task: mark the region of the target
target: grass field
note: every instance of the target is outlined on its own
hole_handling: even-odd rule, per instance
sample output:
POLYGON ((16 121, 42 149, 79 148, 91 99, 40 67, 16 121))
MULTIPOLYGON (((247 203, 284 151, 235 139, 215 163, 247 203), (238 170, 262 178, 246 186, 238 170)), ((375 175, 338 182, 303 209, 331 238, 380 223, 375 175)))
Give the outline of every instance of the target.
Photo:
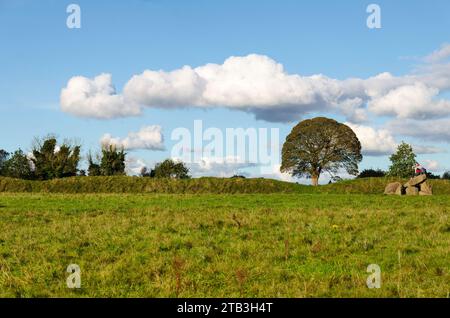
POLYGON ((0 193, 0 297, 449 297, 450 288, 450 195, 428 197, 392 197, 373 195, 313 193, 233 194, 60 194, 38 193, 0 193), (380 265, 382 281, 380 290, 366 287, 367 266, 374 263, 380 265), (74 263, 81 267, 81 289, 70 289, 66 287, 67 266, 74 263))

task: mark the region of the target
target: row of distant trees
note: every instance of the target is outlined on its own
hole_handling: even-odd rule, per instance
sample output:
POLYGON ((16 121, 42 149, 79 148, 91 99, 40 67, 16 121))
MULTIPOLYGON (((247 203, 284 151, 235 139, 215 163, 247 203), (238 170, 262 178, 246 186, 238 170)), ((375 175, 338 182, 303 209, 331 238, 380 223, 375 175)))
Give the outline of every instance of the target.
MULTIPOLYGON (((382 177, 384 177, 389 176, 388 171, 384 171, 380 169, 365 169, 356 177, 359 178, 382 177)), ((431 179, 445 179, 450 180, 450 171, 449 171, 442 173, 442 176, 437 175, 430 172, 426 173, 428 178, 431 179)))
MULTIPOLYGON (((416 155, 413 150, 412 146, 406 143, 402 142, 398 147, 396 152, 390 156, 391 165, 387 172, 380 169, 366 169, 361 172, 356 178, 381 177, 385 177, 385 176, 406 178, 410 177, 413 172, 412 168, 416 161, 416 155)), ((430 172, 427 172, 427 177, 431 179, 450 179, 450 171, 446 171, 442 176, 436 175, 430 172)))
MULTIPOLYGON (((105 176, 126 175, 125 166, 127 152, 112 145, 102 147, 101 152, 94 156, 89 152, 87 159, 88 166, 87 171, 78 169, 81 159, 81 146, 72 142, 65 141, 58 147, 56 138, 51 136, 41 139, 35 139, 32 146, 32 151, 26 155, 20 148, 11 154, 0 148, 0 176, 25 179, 44 180, 77 176, 105 176)), ((410 177, 413 172, 412 167, 416 162, 416 156, 411 146, 403 142, 398 147, 396 152, 390 156, 391 165, 388 171, 369 169, 364 170, 357 176, 358 178, 391 176, 405 178, 410 177)), ((143 167, 140 173, 140 177, 171 178, 183 179, 190 178, 189 170, 184 163, 168 159, 162 162, 157 163, 153 169, 143 167)), ((445 172, 442 177, 427 172, 428 177, 438 179, 450 179, 450 172, 445 172)), ((292 163, 299 170, 294 170, 294 174, 304 173, 305 169, 301 170, 297 160, 292 163)), ((349 163, 357 171, 356 159, 349 163)), ((285 162, 289 160, 288 152, 284 149, 285 162)), ((304 162, 313 162, 309 160, 304 162)))
MULTIPOLYGON (((125 166, 127 152, 112 145, 102 147, 101 153, 94 156, 90 151, 87 157, 88 166, 87 171, 78 169, 81 159, 81 146, 72 142, 64 141, 62 145, 58 146, 56 137, 48 137, 41 139, 36 139, 33 143, 31 153, 25 153, 20 149, 10 153, 0 148, 0 176, 33 180, 45 180, 77 176, 109 176, 126 175, 125 166)), ((141 177, 172 178, 189 178, 189 169, 181 162, 174 162, 171 158, 155 165, 154 169, 149 169, 145 166, 141 171, 141 177)))

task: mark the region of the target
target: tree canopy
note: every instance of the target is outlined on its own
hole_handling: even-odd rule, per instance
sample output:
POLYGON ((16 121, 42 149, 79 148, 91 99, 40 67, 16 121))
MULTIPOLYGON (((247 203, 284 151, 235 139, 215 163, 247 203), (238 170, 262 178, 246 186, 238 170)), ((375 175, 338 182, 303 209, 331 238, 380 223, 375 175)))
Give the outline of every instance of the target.
POLYGON ((358 175, 358 164, 362 159, 360 142, 351 128, 344 124, 340 123, 335 120, 323 117, 318 117, 311 119, 305 120, 296 125, 287 137, 282 149, 282 159, 281 172, 288 172, 297 177, 305 176, 312 179, 312 184, 317 185, 321 173, 327 172, 332 175, 342 170, 352 175, 358 175))
POLYGON ((413 166, 416 162, 416 156, 413 151, 412 146, 404 142, 402 142, 397 148, 396 152, 390 156, 391 165, 389 168, 388 175, 394 177, 409 178, 413 173, 413 166))
POLYGON ((357 178, 361 178, 378 177, 384 177, 386 174, 386 172, 380 169, 375 170, 373 169, 364 169, 357 177, 357 178))
POLYGON ((154 169, 150 169, 150 170, 146 167, 142 167, 140 172, 140 176, 143 177, 155 177, 155 171, 154 169))
POLYGON ((0 149, 0 175, 4 174, 3 173, 4 166, 8 159, 9 155, 10 154, 6 151, 2 149, 0 149))
POLYGON ((0 154, 1 157, 0 175, 13 178, 28 179, 33 179, 33 171, 31 166, 32 164, 30 160, 24 153, 20 148, 11 155, 5 152, 0 154))
POLYGON ((154 171, 154 176, 157 178, 166 178, 185 179, 190 178, 189 173, 189 169, 185 166, 183 162, 176 162, 171 159, 167 159, 160 163, 156 164, 154 171))
POLYGON ((87 157, 88 163, 88 175, 91 176, 101 176, 100 164, 96 161, 94 159, 91 152, 90 151, 87 157))
POLYGON ((119 149, 113 145, 109 145, 102 148, 102 156, 100 164, 100 168, 101 174, 105 176, 120 175, 125 175, 125 160, 126 154, 123 149, 119 149))
POLYGON ((64 142, 60 147, 57 147, 57 140, 53 137, 49 137, 42 140, 36 140, 33 147, 31 160, 34 166, 34 174, 36 179, 43 180, 67 177, 76 176, 78 171, 78 164, 80 160, 80 146, 76 145, 71 146, 68 142, 64 142))
POLYGON ((113 145, 103 145, 101 152, 101 156, 97 156, 97 161, 94 160, 91 153, 88 154, 88 172, 89 176, 104 176, 125 175, 125 166, 126 154, 123 149, 119 149, 113 145))

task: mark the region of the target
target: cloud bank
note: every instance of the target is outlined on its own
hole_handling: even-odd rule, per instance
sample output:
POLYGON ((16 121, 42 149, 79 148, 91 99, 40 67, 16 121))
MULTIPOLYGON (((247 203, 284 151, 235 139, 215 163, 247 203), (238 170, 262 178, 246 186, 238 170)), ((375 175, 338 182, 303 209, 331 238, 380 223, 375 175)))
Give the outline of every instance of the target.
POLYGON ((71 78, 64 89, 61 92, 60 100, 61 108, 63 111, 79 117, 86 117, 100 119, 111 119, 121 117, 136 116, 141 114, 141 108, 137 105, 131 102, 126 102, 123 96, 116 93, 112 80, 111 74, 101 74, 92 79, 81 76, 76 76, 71 78))
POLYGON ((346 123, 350 128, 354 131, 361 143, 362 150, 363 154, 373 156, 380 156, 388 154, 395 152, 395 150, 398 144, 393 136, 388 129, 376 129, 368 126, 346 123))
MULTIPOLYGON (((382 156, 391 154, 395 152, 399 143, 395 138, 389 129, 383 128, 378 129, 368 126, 349 123, 344 123, 347 125, 354 131, 361 143, 362 149, 362 154, 370 156, 382 156)), ((412 145, 414 152, 418 154, 431 154, 444 152, 442 151, 444 150, 434 147, 419 145, 412 145)))
POLYGON ((388 124, 389 129, 398 134, 414 137, 418 139, 448 143, 450 143, 450 119, 444 118, 445 119, 440 119, 424 121, 414 120, 396 120, 389 123, 388 124))
POLYGON ((255 167, 256 164, 244 162, 237 157, 203 157, 199 162, 193 163, 187 163, 191 174, 195 177, 211 176, 218 177, 231 177, 235 175, 240 175, 249 176, 244 170, 247 168, 255 167))
POLYGON ((245 56, 231 56, 221 64, 207 64, 197 67, 186 66, 172 71, 148 70, 133 76, 126 84, 121 95, 116 92, 110 74, 102 74, 92 79, 80 76, 72 77, 62 91, 60 101, 62 110, 77 116, 104 119, 140 115, 144 107, 169 109, 190 107, 205 108, 224 107, 253 113, 256 118, 274 122, 285 122, 294 121, 309 113, 328 112, 344 115, 350 122, 359 123, 367 119, 370 114, 412 119, 437 118, 450 115, 450 101, 438 97, 450 89, 450 64, 433 64, 441 61, 448 56, 447 46, 439 50, 424 59, 430 63, 423 66, 418 72, 398 77, 386 72, 366 79, 354 78, 342 80, 331 78, 321 74, 307 76, 286 73, 283 65, 264 55, 252 54, 245 56))
POLYGON ((101 146, 106 146, 113 145, 119 148, 122 148, 126 150, 135 150, 139 149, 156 150, 164 150, 164 139, 161 126, 154 125, 152 126, 143 127, 143 128, 137 132, 130 132, 127 137, 123 138, 115 138, 108 134, 104 134, 100 140, 101 146))

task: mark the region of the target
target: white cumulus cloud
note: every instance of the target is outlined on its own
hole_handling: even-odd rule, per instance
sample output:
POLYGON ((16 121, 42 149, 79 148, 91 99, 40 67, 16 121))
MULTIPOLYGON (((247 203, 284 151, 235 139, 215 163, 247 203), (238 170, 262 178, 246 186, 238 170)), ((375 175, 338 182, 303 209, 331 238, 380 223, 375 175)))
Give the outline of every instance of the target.
POLYGON ((125 170, 128 176, 129 175, 139 175, 141 172, 142 168, 147 167, 147 165, 145 161, 140 158, 132 157, 133 156, 128 156, 126 157, 125 166, 125 170))
POLYGON ((371 100, 368 104, 368 109, 378 115, 392 115, 401 118, 420 118, 425 119, 431 117, 437 117, 450 114, 450 101, 446 100, 435 100, 440 91, 436 88, 429 87, 423 83, 419 82, 413 83, 415 84, 401 86, 391 90, 386 94, 371 100))
POLYGON ((213 176, 216 177, 231 177, 235 175, 242 175, 246 176, 248 175, 244 170, 247 168, 253 167, 256 165, 251 163, 245 162, 241 159, 237 157, 230 156, 226 157, 203 157, 200 161, 187 164, 193 177, 213 176))
MULTIPOLYGON (((351 105, 347 98, 343 97, 341 102, 342 90, 337 81, 321 75, 306 77, 286 73, 282 65, 266 56, 254 54, 242 57, 232 56, 225 60, 223 64, 208 64, 195 68, 188 66, 170 72, 146 70, 141 74, 133 76, 124 88, 124 95, 133 102, 149 107, 222 107, 253 111, 258 116, 270 121, 272 116, 264 111, 276 108, 289 114, 300 114, 308 111, 324 109, 335 106, 340 102, 346 103, 347 107, 358 107, 358 105, 351 105)), ((285 118, 276 118, 276 120, 289 120, 285 118)))
MULTIPOLYGON (((369 126, 349 123, 346 123, 356 134, 361 143, 362 149, 362 154, 370 156, 378 156, 389 155, 395 152, 399 143, 395 138, 390 129, 382 128, 377 129, 369 126)), ((415 153, 420 154, 431 154, 444 152, 443 150, 435 147, 426 146, 413 144, 412 147, 415 153)))
POLYGON ((123 138, 115 138, 108 134, 103 135, 100 141, 101 145, 105 146, 111 145, 128 150, 144 149, 151 150, 164 150, 164 139, 161 126, 155 125, 151 126, 144 127, 137 132, 130 132, 127 137, 123 138))
POLYGON ((60 99, 61 109, 65 112, 81 117, 87 117, 101 119, 108 119, 129 116, 135 116, 140 114, 141 110, 139 106, 132 102, 126 102, 122 95, 117 94, 112 82, 112 76, 109 74, 101 74, 92 79, 81 76, 76 76, 71 78, 64 89, 62 89, 60 99))
POLYGON ((398 144, 395 139, 392 135, 389 130, 385 129, 375 129, 369 126, 346 123, 350 128, 354 131, 361 143, 362 149, 363 154, 373 156, 378 156, 390 154, 394 152, 398 144))
MULTIPOLYGON (((401 118, 426 118, 446 116, 450 115, 450 102, 439 97, 450 89, 450 64, 425 64, 413 73, 402 76, 395 76, 388 72, 384 72, 369 78, 352 78, 341 80, 318 74, 308 76, 287 73, 282 64, 265 55, 252 54, 245 56, 231 56, 221 64, 210 63, 198 67, 186 66, 171 71, 157 70, 146 70, 140 74, 135 75, 125 84, 122 94, 117 94, 111 81, 111 75, 103 74, 91 79, 79 76, 71 78, 61 94, 61 109, 78 116, 101 118, 111 118, 140 115, 144 107, 168 109, 190 107, 205 108, 224 107, 253 113, 258 119, 275 122, 283 122, 296 121, 307 113, 328 112, 344 115, 351 122, 360 123, 369 118, 370 113, 401 118)), ((447 55, 446 46, 431 55, 427 60, 439 61, 447 55)))
POLYGON ((264 171, 263 172, 260 176, 267 178, 275 179, 287 182, 292 182, 303 181, 303 183, 306 183, 307 179, 305 178, 301 178, 293 177, 291 174, 282 172, 280 170, 281 164, 273 164, 272 166, 260 168, 264 171))

